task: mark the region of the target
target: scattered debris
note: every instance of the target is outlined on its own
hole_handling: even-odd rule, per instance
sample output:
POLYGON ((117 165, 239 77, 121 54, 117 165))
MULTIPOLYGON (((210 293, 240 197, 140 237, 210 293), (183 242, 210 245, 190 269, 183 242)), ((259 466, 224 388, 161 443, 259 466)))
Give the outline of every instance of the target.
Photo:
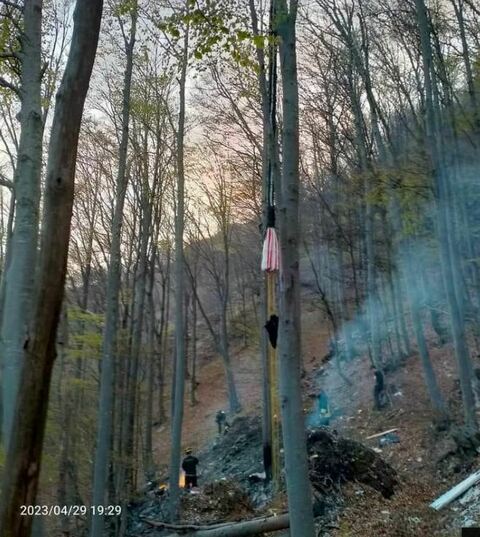
POLYGON ((266 478, 266 476, 265 472, 257 472, 250 474, 248 477, 248 479, 250 483, 254 483, 265 482, 266 478))
POLYGON ((398 482, 396 471, 373 450, 355 441, 341 437, 325 429, 316 429, 308 435, 307 442, 310 464, 310 476, 314 488, 320 492, 326 492, 335 485, 349 481, 359 482, 367 485, 380 492, 386 498, 391 497, 398 482))
POLYGON ((400 443, 400 439, 398 435, 394 433, 388 433, 379 438, 379 446, 383 446, 391 444, 400 443))
POLYGON ((368 440, 383 436, 388 434, 391 433, 398 431, 398 428, 393 428, 382 432, 371 435, 365 438, 368 440))
POLYGON ((480 470, 472 474, 461 482, 438 498, 433 502, 430 505, 433 509, 438 510, 442 509, 460 496, 467 491, 467 490, 480 481, 480 470))
POLYGON ((251 516, 254 510, 250 500, 245 490, 232 481, 222 480, 205 485, 202 490, 202 493, 196 496, 185 495, 182 500, 182 505, 181 510, 182 516, 182 520, 192 523, 197 523, 202 522, 203 524, 221 521, 234 520, 238 520, 247 516, 251 516))
MULTIPOLYGON (((181 519, 183 525, 205 527, 194 531, 191 535, 215 535, 216 529, 205 526, 246 521, 260 515, 269 515, 286 509, 285 494, 278 495, 273 503, 270 485, 265 482, 261 456, 261 423, 259 418, 237 418, 228 433, 199 455, 201 470, 199 494, 181 494, 181 519)), ((396 472, 374 451, 356 441, 344 438, 325 428, 309 430, 307 445, 310 463, 310 476, 314 491, 314 514, 325 523, 333 523, 344 505, 341 484, 348 482, 365 484, 380 492, 386 498, 391 497, 397 483, 396 472)), ((168 489, 163 495, 152 497, 151 489, 158 485, 158 481, 150 484, 144 492, 144 499, 130 506, 129 535, 156 535, 162 523, 167 520, 168 489)), ((217 530, 227 531, 226 526, 217 530)), ((163 524, 164 532, 169 529, 163 524)), ((249 531, 250 525, 244 530, 249 531)))

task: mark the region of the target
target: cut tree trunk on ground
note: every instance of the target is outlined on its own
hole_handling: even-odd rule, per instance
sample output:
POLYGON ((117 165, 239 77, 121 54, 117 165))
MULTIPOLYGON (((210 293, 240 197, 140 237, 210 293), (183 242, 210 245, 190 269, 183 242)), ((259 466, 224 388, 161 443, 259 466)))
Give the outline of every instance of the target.
POLYGON ((177 532, 170 534, 166 537, 194 536, 195 537, 245 537, 259 534, 263 532, 272 532, 288 528, 290 523, 289 513, 278 516, 265 517, 237 523, 217 525, 210 528, 203 526, 196 527, 191 525, 183 526, 171 526, 151 521, 146 521, 153 526, 167 529, 171 527, 177 532))
POLYGON ((440 510, 449 504, 460 496, 467 491, 467 490, 480 481, 480 470, 471 475, 451 489, 431 503, 430 507, 436 510, 440 510))

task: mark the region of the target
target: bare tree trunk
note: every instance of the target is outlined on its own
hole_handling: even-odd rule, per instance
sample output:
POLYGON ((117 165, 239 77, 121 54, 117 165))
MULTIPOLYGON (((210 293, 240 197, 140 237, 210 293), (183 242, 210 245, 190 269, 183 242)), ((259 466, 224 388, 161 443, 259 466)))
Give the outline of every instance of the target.
MULTIPOLYGON (((132 342, 129 365, 129 387, 127 391, 125 420, 126 424, 125 460, 126 468, 124 487, 126 498, 133 494, 136 471, 134 461, 136 460, 134 456, 135 420, 137 409, 138 372, 143 331, 148 263, 148 247, 150 236, 152 213, 152 203, 150 189, 148 182, 148 173, 142 179, 142 199, 143 211, 140 228, 140 248, 138 256, 138 263, 135 286, 135 297, 133 313, 133 319, 132 342)), ((149 159, 147 154, 145 160, 149 159)))
POLYGON ((153 405, 155 360, 156 356, 155 339, 155 326, 156 322, 154 293, 155 275, 156 241, 158 238, 156 236, 154 245, 152 247, 152 252, 150 262, 150 266, 148 298, 149 309, 148 338, 147 390, 146 399, 145 424, 144 457, 143 456, 144 469, 144 473, 147 480, 152 479, 154 475, 153 448, 152 428, 153 424, 153 405))
POLYGON ((1 350, 3 371, 2 380, 3 413, 2 430, 5 447, 8 447, 13 422, 16 398, 21 374, 25 339, 28 337, 28 326, 32 309, 35 271, 31 269, 36 266, 38 234, 43 127, 41 100, 41 59, 42 39, 41 32, 43 0, 26 0, 24 7, 24 28, 21 37, 21 86, 20 139, 14 179, 15 197, 15 213, 14 228, 9 250, 9 261, 5 276, 5 291, 3 311, 7 313, 1 316, 1 350))
POLYGON ((103 4, 102 0, 77 3, 74 14, 74 25, 69 56, 62 81, 56 97, 56 104, 51 133, 47 169, 45 203, 42 230, 42 247, 31 327, 28 340, 24 344, 25 351, 22 375, 22 389, 18 394, 15 416, 16 426, 13 430, 6 460, 2 486, 2 497, 0 507, 0 534, 4 537, 26 537, 30 535, 33 517, 21 515, 21 505, 35 505, 40 472, 51 376, 55 355, 56 334, 63 296, 66 271, 74 190, 74 178, 78 140, 83 110, 97 47, 103 4))
POLYGON ((224 366, 227 383, 227 389, 229 401, 229 410, 232 415, 241 411, 241 405, 237 393, 234 375, 231 363, 228 338, 228 334, 227 315, 226 304, 222 306, 222 310, 220 324, 220 336, 219 340, 221 353, 224 366))
MULTIPOLYGON (((268 189, 269 179, 277 171, 276 158, 278 151, 278 143, 273 122, 276 111, 276 82, 274 72, 277 59, 277 45, 272 42, 268 48, 268 69, 269 77, 267 81, 267 73, 264 47, 256 47, 257 62, 259 67, 258 74, 258 84, 260 92, 262 109, 262 234, 266 231, 268 220, 267 207, 269 194, 268 189)), ((263 274, 260 295, 260 348, 262 368, 262 441, 264 470, 268 481, 272 478, 272 448, 273 444, 272 417, 270 365, 268 351, 269 344, 264 324, 268 321, 267 292, 267 276, 263 274)), ((257 37, 261 34, 255 0, 249 0, 250 15, 253 34, 257 37)), ((274 0, 270 1, 270 31, 272 30, 274 9, 274 0)))
MULTIPOLYGON (((133 53, 135 41, 137 13, 135 5, 131 13, 131 27, 129 41, 125 43, 126 61, 124 80, 122 110, 122 130, 119 151, 119 158, 116 188, 116 200, 112 225, 110 253, 107 281, 105 323, 103 335, 99 409, 92 494, 92 505, 104 505, 106 492, 108 488, 108 473, 110 462, 110 455, 114 393, 113 383, 114 363, 117 347, 117 336, 119 316, 119 297, 121 281, 121 234, 126 191, 128 180, 127 157, 130 113, 130 100, 133 66, 133 53)), ((91 537, 101 537, 103 530, 103 516, 97 515, 92 517, 90 532, 91 537)))
POLYGON ((450 235, 448 229, 447 188, 445 172, 442 165, 442 134, 439 124, 439 115, 435 101, 435 84, 433 66, 432 49, 427 11, 424 0, 415 0, 417 20, 420 35, 425 87, 425 96, 427 147, 433 168, 433 174, 436 202, 436 220, 439 246, 441 257, 441 266, 449 310, 454 344, 460 378, 466 427, 471 434, 478 430, 472 386, 473 374, 464 325, 463 313, 460 309, 455 281, 458 276, 453 267, 451 257, 450 235))
MULTIPOLYGON (((0 328, 2 323, 5 300, 6 286, 6 276, 11 257, 11 246, 13 235, 13 228, 15 209, 15 193, 13 189, 10 195, 10 197, 7 226, 6 227, 5 252, 3 259, 3 263, 0 284, 0 328)), ((0 415, 3 423, 3 411, 2 409, 0 415)), ((0 401, 1 403, 3 400, 3 396, 1 396, 0 401)), ((0 338, 0 350, 2 343, 0 338)), ((0 430, 3 430, 3 426, 0 426, 0 430)))
POLYGON ((476 131, 480 133, 480 111, 477 92, 479 91, 475 81, 475 76, 472 68, 471 53, 466 33, 464 13, 464 0, 449 0, 453 7, 458 24, 459 34, 462 46, 462 56, 464 63, 467 86, 471 107, 474 118, 474 126, 476 131))
MULTIPOLYGON (((62 427, 60 443, 60 453, 57 497, 59 505, 68 505, 73 502, 69 496, 68 479, 71 429, 70 425, 72 422, 72 399, 67 390, 62 390, 61 384, 63 375, 60 373, 59 385, 57 389, 59 390, 59 405, 63 408, 62 427)), ((66 352, 68 345, 68 321, 67 316, 63 313, 58 328, 59 334, 57 344, 57 352, 61 364, 64 364, 66 360, 66 352)), ((61 530, 65 535, 69 535, 71 522, 69 517, 62 514, 60 524, 61 530)))
MULTIPOLYGON (((190 398, 192 407, 198 403, 196 398, 197 380, 196 374, 197 362, 197 302, 195 298, 196 292, 197 291, 193 291, 192 304, 192 336, 191 359, 192 363, 191 370, 191 383, 190 398)), ((197 281, 194 267, 194 274, 192 282, 192 287, 196 287, 197 281)))
MULTIPOLYGON (((186 24, 181 62, 181 71, 179 81, 179 96, 180 104, 177 135, 177 188, 175 230, 175 348, 175 380, 172 398, 174 402, 173 409, 171 437, 170 471, 169 478, 170 504, 170 520, 176 520, 178 516, 179 500, 179 479, 180 471, 182 430, 184 407, 185 375, 185 351, 184 326, 184 295, 185 287, 184 283, 185 273, 184 244, 185 194, 184 149, 185 125, 185 91, 187 71, 189 38, 189 26, 186 24)), ((187 12, 189 3, 187 0, 187 12)))
POLYGON ((187 289, 185 292, 185 301, 184 310, 185 318, 184 322, 185 344, 185 379, 190 380, 189 362, 190 352, 190 321, 189 317, 190 317, 189 313, 190 295, 187 289))
POLYGON ((412 315, 413 326, 417 342, 427 389, 431 402, 433 408, 437 415, 436 417, 443 422, 447 417, 447 409, 439 387, 435 373, 431 361, 421 319, 421 310, 419 302, 419 294, 418 287, 416 283, 416 276, 412 262, 412 253, 408 250, 405 255, 408 265, 409 273, 411 277, 408 283, 409 292, 407 294, 410 304, 412 315))
POLYGON ((171 257, 171 251, 168 246, 165 273, 163 276, 162 289, 160 328, 158 336, 158 341, 160 356, 158 367, 158 382, 159 386, 158 403, 158 422, 162 423, 166 420, 165 401, 165 385, 166 357, 168 350, 168 330, 170 306, 170 279, 171 257))
POLYGON ((312 497, 308 472, 306 445, 306 438, 301 389, 300 300, 299 265, 299 124, 296 46, 296 17, 298 5, 296 0, 290 0, 288 8, 286 0, 280 0, 275 18, 276 29, 280 38, 280 58, 282 75, 283 103, 283 166, 281 178, 281 194, 279 218, 280 242, 282 261, 281 277, 279 343, 280 371, 280 395, 282 415, 282 425, 287 489, 290 517, 291 537, 314 537, 315 531, 312 509, 312 497))

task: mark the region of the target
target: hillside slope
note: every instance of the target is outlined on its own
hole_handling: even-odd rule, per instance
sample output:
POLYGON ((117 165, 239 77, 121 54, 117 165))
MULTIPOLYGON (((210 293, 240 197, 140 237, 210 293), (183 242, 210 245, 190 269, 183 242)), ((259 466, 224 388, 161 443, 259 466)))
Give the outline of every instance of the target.
MULTIPOLYGON (((326 322, 318 310, 310 304, 304 307, 303 316, 304 384, 305 408, 311 406, 312 397, 321 387, 328 393, 335 416, 331 428, 374 449, 399 472, 401 485, 396 494, 388 501, 371 488, 354 484, 346 484, 343 490, 345 505, 333 531, 337 537, 355 535, 369 537, 373 535, 410 536, 430 534, 450 536, 464 521, 457 507, 453 506, 440 515, 428 508, 429 503, 468 474, 473 468, 471 455, 460 457, 451 438, 451 432, 439 431, 432 425, 432 414, 424 386, 420 361, 416 354, 408 358, 403 366, 385 378, 390 387, 391 403, 387 409, 380 411, 373 410, 373 376, 368 357, 364 356, 342 366, 344 375, 352 381, 348 386, 339 374, 335 362, 321 362, 327 351, 329 336, 326 322), (368 440, 369 436, 393 428, 397 429, 398 443, 381 446, 378 438, 368 440)), ((216 436, 215 412, 226 407, 227 399, 222 364, 216 357, 201 368, 199 374, 198 405, 192 407, 187 403, 185 410, 184 445, 204 450, 211 445, 216 436)), ((242 416, 261 416, 261 366, 259 356, 255 349, 245 349, 235 353, 234 366, 239 392, 244 406, 242 416)), ((453 353, 450 344, 438 348, 431 333, 430 338, 431 357, 452 416, 460 423, 459 408, 460 396, 453 353)), ((164 427, 156 432, 156 460, 165 465, 168 461, 168 437, 164 427)))

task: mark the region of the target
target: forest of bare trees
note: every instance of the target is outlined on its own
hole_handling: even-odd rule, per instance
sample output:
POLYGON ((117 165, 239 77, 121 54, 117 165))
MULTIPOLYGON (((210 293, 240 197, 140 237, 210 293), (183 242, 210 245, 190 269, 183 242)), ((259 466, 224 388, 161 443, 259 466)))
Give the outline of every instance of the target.
POLYGON ((328 354, 347 391, 359 382, 349 374, 351 364, 361 362, 386 375, 418 361, 430 407, 430 426, 453 435, 458 445, 479 447, 480 363, 480 8, 475 0, 21 0, 0 0, 0 351, 1 367, 0 536, 129 536, 128 505, 145 483, 164 475, 169 484, 169 522, 178 522, 182 491, 179 482, 188 416, 206 402, 198 394, 201 369, 218 360, 229 420, 252 411, 238 356, 257 355, 264 448, 273 442, 275 405, 281 407, 282 457, 291 536, 315 536, 304 429, 305 330, 302 321, 308 303, 328 336, 316 354, 328 354), (278 315, 278 380, 272 372, 265 324, 269 315, 269 275, 261 272, 262 243, 269 225, 279 236, 280 271, 274 290, 278 315), (70 516, 65 511, 54 517, 20 516, 21 505, 121 505, 122 516, 70 516), (458 383, 454 405, 434 356, 437 348, 447 349, 458 383), (169 457, 159 460, 159 445, 167 437, 169 457))

